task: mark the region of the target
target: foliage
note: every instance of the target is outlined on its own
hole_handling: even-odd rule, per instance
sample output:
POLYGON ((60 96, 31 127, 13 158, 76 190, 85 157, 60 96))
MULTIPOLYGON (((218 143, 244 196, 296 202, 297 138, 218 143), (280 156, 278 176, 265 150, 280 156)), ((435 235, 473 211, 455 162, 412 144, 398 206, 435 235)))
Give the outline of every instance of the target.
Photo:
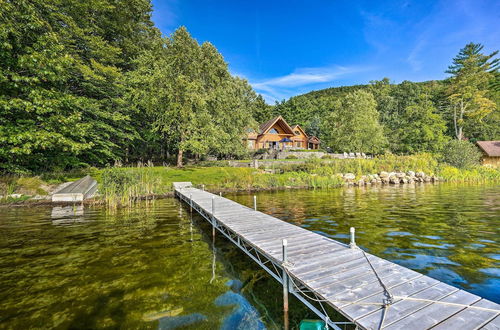
POLYGON ((139 198, 150 195, 162 192, 162 187, 159 178, 147 167, 141 167, 127 170, 120 168, 108 168, 103 170, 100 177, 100 185, 99 190, 108 206, 115 207, 122 205, 129 205, 139 198))
POLYGON ((286 156, 286 159, 297 159, 299 158, 295 155, 290 155, 286 156))
POLYGON ((200 46, 182 27, 169 38, 163 39, 151 20, 151 4, 149 0, 122 1, 104 0, 77 1, 37 0, 1 1, 0 18, 0 172, 23 174, 64 171, 73 168, 88 166, 105 166, 117 161, 128 163, 148 159, 171 162, 171 154, 180 150, 197 158, 206 154, 232 156, 245 152, 241 140, 246 128, 256 125, 252 118, 261 118, 271 109, 252 89, 246 81, 231 76, 223 59, 214 46, 207 42, 200 46))
POLYGON ((470 43, 465 46, 453 60, 453 64, 446 71, 452 75, 447 92, 448 99, 453 119, 453 124, 456 138, 460 140, 464 138, 464 128, 468 122, 475 123, 480 122, 487 116, 494 111, 498 111, 496 104, 488 96, 488 88, 490 83, 494 78, 492 73, 498 69, 499 59, 494 59, 498 52, 497 50, 489 55, 485 55, 481 53, 483 46, 480 44, 470 43))
POLYGON ((479 164, 481 157, 481 153, 476 146, 471 143, 467 141, 459 140, 450 140, 445 146, 442 152, 443 161, 452 166, 459 168, 466 168, 474 166, 479 164))
POLYGON ((446 181, 451 182, 474 182, 478 183, 493 182, 500 182, 500 169, 496 169, 483 166, 474 166, 467 168, 459 168, 447 165, 441 167, 439 172, 439 176, 446 181))
POLYGON ((2 2, 0 9, 0 64, 0 170, 12 172, 43 171, 56 168, 65 169, 87 163, 101 165, 122 155, 122 146, 135 136, 129 120, 129 114, 121 96, 123 92, 123 72, 131 69, 129 59, 137 55, 138 49, 147 47, 148 39, 157 34, 150 20, 151 5, 148 0, 139 0, 131 2, 91 1, 20 0, 12 2, 2 2))
POLYGON ((145 110, 152 122, 152 130, 164 137, 164 141, 178 150, 177 165, 182 166, 185 151, 195 155, 213 154, 226 155, 236 155, 246 153, 242 140, 246 128, 253 125, 252 116, 258 103, 262 104, 262 99, 258 98, 246 81, 230 76, 227 65, 214 46, 207 42, 200 46, 189 34, 185 28, 181 27, 173 33, 171 37, 163 39, 158 50, 144 53, 137 61, 138 69, 129 76, 132 87, 129 92, 129 98, 138 111, 145 110))
POLYGON ((383 134, 383 129, 379 122, 379 115, 376 109, 376 102, 373 96, 370 92, 360 90, 348 94, 345 98, 335 104, 332 111, 325 120, 322 130, 324 132, 323 137, 323 143, 334 150, 341 152, 353 152, 380 153, 384 148, 387 142, 383 134))
MULTIPOLYGON (((452 74, 452 78, 441 81, 430 81, 418 83, 404 81, 399 84, 394 84, 387 78, 364 85, 347 86, 324 89, 296 96, 276 104, 274 112, 283 115, 287 121, 297 123, 306 128, 307 132, 328 141, 331 135, 328 124, 333 113, 348 95, 356 91, 370 91, 375 98, 380 123, 384 129, 384 134, 388 141, 388 148, 391 152, 407 154, 418 152, 439 152, 448 139, 458 136, 456 132, 465 130, 466 136, 473 140, 500 140, 500 75, 495 52, 489 55, 482 55, 482 45, 472 43, 465 46, 455 59, 448 72, 452 74)), ((356 133, 346 132, 348 140, 356 133)), ((464 136, 463 131, 460 136, 464 136)))

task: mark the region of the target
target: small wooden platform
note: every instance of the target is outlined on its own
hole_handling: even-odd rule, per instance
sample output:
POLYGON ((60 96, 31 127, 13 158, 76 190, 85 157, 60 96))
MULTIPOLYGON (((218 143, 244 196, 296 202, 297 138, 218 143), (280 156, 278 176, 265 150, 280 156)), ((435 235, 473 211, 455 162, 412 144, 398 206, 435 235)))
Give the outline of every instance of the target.
MULTIPOLYGON (((324 306, 328 305, 343 315, 361 329, 500 329, 500 306, 497 304, 424 275, 344 244, 244 206, 233 201, 195 188, 188 182, 174 183, 175 194, 208 220, 216 228, 279 281, 283 278, 279 273, 284 269, 290 280, 289 291, 296 296, 321 317, 327 318, 328 312, 324 306), (287 263, 282 263, 282 239, 288 240, 287 255, 287 263), (392 297, 392 301, 388 301, 387 290, 392 297)), ((330 320, 329 326, 338 329, 336 323, 330 320)))
POLYGON ((97 189, 97 181, 88 175, 80 179, 69 184, 63 188, 53 193, 52 198, 52 202, 80 202, 84 200, 93 196, 97 189))

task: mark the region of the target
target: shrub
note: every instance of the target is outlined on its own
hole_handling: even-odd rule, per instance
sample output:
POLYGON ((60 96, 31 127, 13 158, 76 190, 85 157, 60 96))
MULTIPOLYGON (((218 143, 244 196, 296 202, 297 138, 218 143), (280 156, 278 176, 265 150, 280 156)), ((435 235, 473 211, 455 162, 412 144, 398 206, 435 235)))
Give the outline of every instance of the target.
POLYGON ((298 157, 294 155, 289 155, 285 158, 288 159, 298 159, 298 157))
POLYGON ((46 195, 47 193, 42 187, 42 185, 46 183, 38 177, 22 177, 17 180, 17 191, 23 194, 32 195, 37 194, 42 195, 46 195))
POLYGON ((334 158, 330 155, 324 155, 320 158, 323 159, 331 159, 334 158))
POLYGON ((452 166, 459 168, 468 168, 480 164, 481 153, 476 146, 471 143, 467 141, 457 140, 450 140, 445 146, 442 152, 442 157, 444 162, 452 166))

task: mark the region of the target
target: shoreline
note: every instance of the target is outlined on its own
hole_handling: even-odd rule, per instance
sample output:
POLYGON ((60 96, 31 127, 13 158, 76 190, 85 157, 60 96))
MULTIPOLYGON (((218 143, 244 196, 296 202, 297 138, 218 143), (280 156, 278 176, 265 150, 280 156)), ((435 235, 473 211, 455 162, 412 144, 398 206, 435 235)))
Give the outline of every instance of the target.
MULTIPOLYGON (((409 186, 409 184, 373 184, 360 186, 349 183, 345 183, 335 187, 321 187, 317 188, 306 186, 295 186, 273 187, 261 188, 263 187, 239 188, 233 188, 207 189, 205 190, 214 193, 228 193, 237 194, 257 192, 274 192, 290 190, 323 190, 347 188, 363 188, 368 189, 376 187, 400 187, 409 186)), ((0 203, 0 209, 5 208, 32 207, 45 207, 50 206, 54 207, 61 206, 72 206, 76 205, 91 206, 106 206, 106 199, 91 198, 82 202, 72 203, 74 202, 54 202, 50 199, 28 199, 20 201, 16 201, 11 203, 0 203)), ((138 201, 151 200, 174 198, 174 191, 165 193, 144 195, 134 198, 132 204, 138 201)), ((432 181, 428 182, 416 182, 412 185, 421 185, 449 183, 453 183, 454 182, 436 181, 432 181)), ((460 182, 460 184, 465 184, 468 182, 460 182)))

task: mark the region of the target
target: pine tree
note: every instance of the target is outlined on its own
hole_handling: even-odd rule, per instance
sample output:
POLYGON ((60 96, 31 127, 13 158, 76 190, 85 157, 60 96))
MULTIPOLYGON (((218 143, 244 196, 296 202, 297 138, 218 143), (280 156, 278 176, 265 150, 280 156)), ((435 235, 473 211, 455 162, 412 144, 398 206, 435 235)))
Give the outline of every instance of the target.
POLYGON ((464 128, 469 121, 474 122, 480 122, 488 115, 493 112, 498 110, 495 103, 488 98, 488 85, 493 79, 493 72, 497 70, 499 65, 499 59, 494 58, 499 51, 496 51, 487 56, 482 53, 483 47, 481 44, 469 43, 464 47, 454 59, 446 72, 451 74, 450 85, 447 92, 453 120, 453 125, 456 138, 460 140, 464 138, 464 128))

